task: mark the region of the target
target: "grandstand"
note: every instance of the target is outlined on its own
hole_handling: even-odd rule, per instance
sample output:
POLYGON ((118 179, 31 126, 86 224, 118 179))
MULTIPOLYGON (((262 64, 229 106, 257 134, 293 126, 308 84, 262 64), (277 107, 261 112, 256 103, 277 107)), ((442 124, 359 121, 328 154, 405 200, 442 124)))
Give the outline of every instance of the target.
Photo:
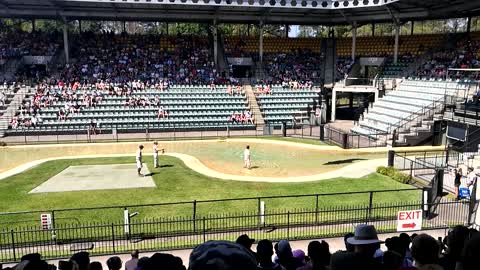
POLYGON ((78 251, 89 251, 93 255, 125 253, 135 249, 150 251, 192 248, 209 240, 233 240, 240 234, 248 234, 257 239, 294 240, 343 236, 359 223, 373 224, 380 233, 400 232, 397 221, 399 211, 421 211, 420 230, 473 229, 479 226, 477 181, 480 177, 480 1, 454 0, 301 0, 213 0, 0 0, 0 206, 0 270, 3 262, 17 262, 29 252, 40 252, 50 259, 66 258, 78 251), (119 186, 137 176, 149 183, 144 188, 119 186))

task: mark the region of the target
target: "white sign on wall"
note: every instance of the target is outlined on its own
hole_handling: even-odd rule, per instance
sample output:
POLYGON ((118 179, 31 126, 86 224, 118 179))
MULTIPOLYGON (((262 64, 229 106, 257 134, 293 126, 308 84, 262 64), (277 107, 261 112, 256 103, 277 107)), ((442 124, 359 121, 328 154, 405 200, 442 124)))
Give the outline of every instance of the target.
POLYGON ((397 217, 397 232, 421 230, 422 226, 423 214, 422 210, 410 210, 406 211, 399 211, 397 217))

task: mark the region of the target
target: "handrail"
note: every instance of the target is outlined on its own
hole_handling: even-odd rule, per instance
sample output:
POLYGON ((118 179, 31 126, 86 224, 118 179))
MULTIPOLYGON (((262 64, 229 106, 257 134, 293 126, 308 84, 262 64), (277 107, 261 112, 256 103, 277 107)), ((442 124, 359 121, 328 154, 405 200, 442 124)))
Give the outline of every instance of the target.
POLYGON ((401 119, 395 123, 389 125, 387 129, 387 133, 391 133, 393 131, 391 127, 398 127, 399 128, 408 123, 413 121, 417 119, 421 116, 423 116, 427 113, 428 113, 437 108, 436 103, 441 104, 442 106, 443 103, 438 101, 444 100, 444 97, 441 98, 433 100, 433 106, 431 109, 430 106, 432 105, 422 106, 422 109, 421 109, 406 117, 401 119), (425 110, 426 108, 429 108, 426 112, 425 110))

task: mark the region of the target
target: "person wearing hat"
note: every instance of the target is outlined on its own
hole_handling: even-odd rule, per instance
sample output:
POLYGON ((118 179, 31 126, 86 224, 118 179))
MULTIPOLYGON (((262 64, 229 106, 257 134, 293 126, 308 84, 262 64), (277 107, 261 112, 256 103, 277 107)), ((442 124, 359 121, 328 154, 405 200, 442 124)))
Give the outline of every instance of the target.
POLYGON ((330 269, 333 270, 349 270, 353 269, 358 270, 373 270, 382 269, 382 265, 376 260, 374 258, 375 253, 383 241, 379 240, 375 227, 372 225, 361 224, 361 225, 356 226, 354 236, 347 238, 346 242, 354 247, 354 252, 338 252, 332 255, 330 269))
POLYGON ((257 254, 251 249, 252 245, 255 241, 255 239, 251 239, 247 234, 242 234, 244 235, 241 235, 237 238, 236 243, 239 244, 247 249, 251 254, 255 256, 256 259, 258 259, 257 254))

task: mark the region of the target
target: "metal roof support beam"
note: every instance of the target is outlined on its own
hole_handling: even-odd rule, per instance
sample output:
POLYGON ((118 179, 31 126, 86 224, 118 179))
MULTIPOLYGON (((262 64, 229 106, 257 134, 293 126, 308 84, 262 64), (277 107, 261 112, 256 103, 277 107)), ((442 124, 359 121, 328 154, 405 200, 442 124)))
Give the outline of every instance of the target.
POLYGON ((399 24, 395 24, 395 35, 394 52, 394 64, 396 65, 398 61, 399 42, 400 29, 400 25, 399 24))
POLYGON ((356 46, 357 28, 357 22, 355 21, 353 22, 352 35, 352 52, 351 50, 352 56, 352 61, 355 61, 356 55, 356 46))
POLYGON ((69 62, 69 49, 68 32, 68 23, 65 21, 64 20, 63 27, 63 37, 64 45, 65 59, 67 65, 69 62))
POLYGON ((259 26, 259 60, 262 70, 263 68, 263 37, 264 25, 263 21, 260 21, 259 26))

